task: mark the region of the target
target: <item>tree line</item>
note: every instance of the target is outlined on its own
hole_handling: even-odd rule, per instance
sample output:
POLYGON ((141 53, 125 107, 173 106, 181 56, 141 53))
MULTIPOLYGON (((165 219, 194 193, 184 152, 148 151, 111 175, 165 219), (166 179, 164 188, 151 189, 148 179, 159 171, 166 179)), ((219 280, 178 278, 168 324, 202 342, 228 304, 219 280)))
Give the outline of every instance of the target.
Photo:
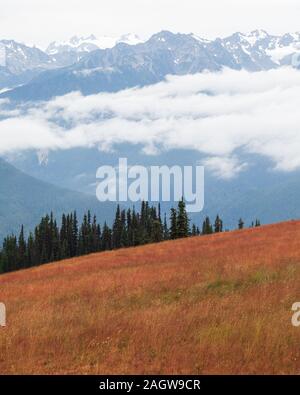
MULTIPOLYGON (((15 271, 47 263, 103 251, 136 246, 194 236, 223 232, 223 222, 218 214, 213 225, 208 217, 205 218, 201 230, 194 224, 190 227, 190 220, 187 213, 184 200, 180 200, 177 208, 171 208, 169 218, 165 213, 162 219, 160 206, 150 206, 148 202, 142 202, 140 212, 133 209, 121 209, 118 204, 116 211, 113 225, 109 226, 105 221, 102 227, 97 221, 96 216, 92 216, 89 210, 85 215, 81 223, 78 222, 76 211, 69 214, 63 214, 59 226, 52 213, 43 217, 32 233, 26 239, 23 225, 18 237, 14 235, 10 235, 5 238, 0 253, 0 273, 15 271)), ((238 225, 238 229, 243 229, 245 223, 240 219, 238 225)), ((261 222, 257 221, 251 226, 259 226, 261 222)))

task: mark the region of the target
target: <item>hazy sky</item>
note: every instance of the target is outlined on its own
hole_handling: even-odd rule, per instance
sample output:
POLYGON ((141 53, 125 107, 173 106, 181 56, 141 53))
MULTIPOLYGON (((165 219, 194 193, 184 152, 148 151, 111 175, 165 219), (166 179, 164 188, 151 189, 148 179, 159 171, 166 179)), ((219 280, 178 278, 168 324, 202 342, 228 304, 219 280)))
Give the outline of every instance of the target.
POLYGON ((145 38, 155 32, 165 29, 177 32, 196 33, 209 38, 226 35, 236 31, 247 31, 262 28, 272 33, 280 33, 299 30, 300 0, 138 0, 13 0, 0 0, 0 39, 11 38, 24 42, 44 47, 52 40, 64 40, 73 35, 87 35, 92 33, 96 35, 118 35, 130 32, 136 33, 145 38))

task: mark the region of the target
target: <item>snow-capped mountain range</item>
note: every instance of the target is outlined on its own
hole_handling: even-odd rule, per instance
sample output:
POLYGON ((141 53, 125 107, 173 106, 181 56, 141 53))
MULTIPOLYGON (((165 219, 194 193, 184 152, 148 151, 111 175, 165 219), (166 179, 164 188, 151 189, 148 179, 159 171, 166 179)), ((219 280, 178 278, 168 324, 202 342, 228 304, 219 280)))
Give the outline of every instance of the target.
POLYGON ((154 35, 149 39, 145 41, 133 34, 126 35, 118 38, 105 36, 97 38, 93 35, 86 37, 72 37, 68 42, 52 42, 45 51, 9 40, 0 40, 0 90, 10 89, 0 95, 13 99, 22 100, 34 100, 47 99, 53 96, 67 93, 73 90, 79 90, 84 94, 96 93, 103 91, 114 91, 137 85, 142 86, 160 81, 168 74, 174 74, 178 75, 201 72, 205 70, 216 71, 224 67, 253 71, 266 70, 287 65, 300 66, 300 33, 286 34, 279 36, 271 35, 263 30, 257 30, 250 33, 235 33, 229 37, 212 40, 206 40, 194 34, 175 34, 167 31, 163 31, 154 35))

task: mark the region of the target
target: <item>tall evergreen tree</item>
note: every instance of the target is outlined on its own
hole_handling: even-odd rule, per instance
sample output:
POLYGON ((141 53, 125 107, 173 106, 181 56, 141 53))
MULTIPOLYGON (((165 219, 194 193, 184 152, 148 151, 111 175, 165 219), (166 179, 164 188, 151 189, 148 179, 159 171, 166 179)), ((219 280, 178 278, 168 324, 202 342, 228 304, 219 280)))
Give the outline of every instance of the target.
POLYGON ((167 217, 165 213, 164 217, 163 232, 163 239, 165 240, 169 240, 170 236, 169 230, 167 222, 167 217))
POLYGON ((105 222, 102 230, 101 241, 101 249, 104 251, 113 249, 112 248, 112 232, 106 222, 105 222))
POLYGON ((182 199, 178 204, 177 224, 177 230, 179 239, 180 238, 184 238, 189 236, 189 220, 188 215, 186 210, 186 206, 184 201, 183 198, 182 199))
POLYGON ((24 234, 24 229, 23 225, 22 225, 20 233, 18 240, 18 265, 22 268, 28 267, 27 266, 27 257, 26 250, 27 248, 25 239, 24 234))
POLYGON ((113 226, 112 233, 112 238, 113 248, 115 248, 117 249, 121 247, 122 226, 121 217, 121 212, 120 207, 118 204, 113 226))
POLYGON ((171 209, 170 226, 170 238, 173 240, 178 238, 178 230, 177 217, 177 213, 176 209, 172 208, 171 209))

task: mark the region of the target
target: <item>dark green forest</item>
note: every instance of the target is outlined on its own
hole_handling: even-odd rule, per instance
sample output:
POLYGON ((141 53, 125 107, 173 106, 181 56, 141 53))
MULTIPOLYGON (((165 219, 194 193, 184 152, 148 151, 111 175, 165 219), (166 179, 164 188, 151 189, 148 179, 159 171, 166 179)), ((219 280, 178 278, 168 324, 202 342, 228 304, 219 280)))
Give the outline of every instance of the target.
MULTIPOLYGON (((162 219, 160 207, 150 206, 148 202, 142 202, 139 213, 134 208, 125 210, 117 206, 115 217, 112 228, 105 222, 101 227, 96 218, 89 210, 84 216, 82 221, 79 225, 76 212, 68 214, 63 214, 59 225, 53 214, 45 215, 26 239, 23 225, 18 236, 10 235, 5 238, 0 253, 0 273, 9 272, 83 255, 98 252, 136 246, 194 236, 206 235, 214 233, 223 232, 223 222, 218 214, 213 224, 207 216, 203 222, 201 230, 196 224, 191 225, 186 209, 185 203, 182 199, 176 208, 171 209, 168 218, 165 213, 162 219)), ((244 223, 241 218, 238 223, 238 228, 243 229, 244 223)), ((257 220, 251 226, 259 226, 261 222, 257 220)))

